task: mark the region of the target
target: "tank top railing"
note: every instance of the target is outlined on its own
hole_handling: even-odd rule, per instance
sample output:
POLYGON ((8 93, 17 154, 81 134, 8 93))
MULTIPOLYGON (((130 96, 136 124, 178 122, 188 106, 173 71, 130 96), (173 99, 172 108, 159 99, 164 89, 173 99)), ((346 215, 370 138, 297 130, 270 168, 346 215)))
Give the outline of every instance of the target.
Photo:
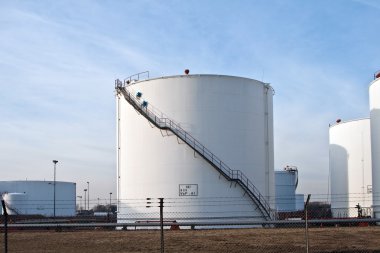
POLYGON ((249 196, 255 202, 266 219, 273 220, 276 216, 276 212, 271 209, 266 199, 243 172, 239 170, 233 170, 226 164, 190 134, 186 131, 177 123, 166 117, 159 117, 156 113, 149 109, 150 105, 143 106, 140 99, 138 99, 125 87, 121 81, 116 80, 115 85, 118 92, 122 93, 125 99, 139 112, 152 123, 159 128, 169 130, 188 145, 199 154, 223 175, 228 181, 234 181, 240 185, 249 196))
POLYGON ((149 79, 149 71, 143 71, 145 72, 141 72, 130 76, 124 79, 124 85, 129 86, 127 85, 132 85, 133 83, 141 80, 142 79, 149 79))

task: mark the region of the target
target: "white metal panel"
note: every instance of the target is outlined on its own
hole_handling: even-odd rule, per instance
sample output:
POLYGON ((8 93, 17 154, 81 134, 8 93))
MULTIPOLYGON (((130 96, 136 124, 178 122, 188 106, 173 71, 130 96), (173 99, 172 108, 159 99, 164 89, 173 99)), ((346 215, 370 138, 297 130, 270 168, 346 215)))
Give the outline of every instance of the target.
POLYGON ((372 195, 368 190, 372 184, 370 137, 370 119, 362 119, 339 123, 330 127, 329 132, 330 143, 329 147, 330 153, 330 178, 331 200, 331 205, 333 217, 353 217, 357 216, 354 207, 358 204, 362 207, 367 208, 372 206, 372 195))
POLYGON ((372 188, 373 200, 374 200, 373 204, 374 214, 376 218, 380 218, 380 78, 378 78, 374 81, 373 81, 369 88, 370 104, 371 133, 372 162, 372 180, 373 184, 372 188))
MULTIPOLYGON (((54 181, 0 181, 0 194, 7 197, 4 199, 9 199, 11 203, 7 203, 13 206, 23 214, 38 214, 46 216, 53 216, 54 212, 54 181), (17 194, 25 194, 26 200, 22 201, 17 194)), ((76 183, 56 181, 56 216, 74 216, 76 213, 76 183)))
MULTIPOLYGON (((268 200, 269 203, 274 204, 273 145, 273 132, 272 91, 267 85, 255 80, 237 77, 210 75, 189 75, 152 79, 134 84, 128 89, 142 93, 142 98, 174 120, 232 168, 242 170, 268 200)), ((202 199, 224 198, 245 198, 250 201, 238 185, 232 185, 202 158, 194 154, 190 147, 180 142, 171 134, 152 127, 146 119, 135 111, 123 98, 117 97, 118 119, 118 139, 119 217, 130 212, 146 213, 148 209, 130 206, 125 199, 163 198, 185 199, 190 197, 202 199), (197 196, 180 195, 181 185, 196 185, 197 196)), ((188 216, 202 214, 206 216, 244 215, 258 213, 254 205, 233 205, 231 203, 221 207, 199 206, 176 207, 171 210, 167 207, 167 212, 186 212, 188 216)))

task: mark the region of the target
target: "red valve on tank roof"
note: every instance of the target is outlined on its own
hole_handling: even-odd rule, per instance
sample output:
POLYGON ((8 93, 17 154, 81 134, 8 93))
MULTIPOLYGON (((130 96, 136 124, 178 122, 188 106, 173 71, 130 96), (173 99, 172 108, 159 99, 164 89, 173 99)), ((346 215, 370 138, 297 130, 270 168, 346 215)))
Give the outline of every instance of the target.
POLYGON ((336 122, 336 123, 340 123, 341 121, 341 119, 337 119, 336 122))
POLYGON ((190 71, 188 70, 190 69, 185 69, 184 73, 187 75, 188 75, 190 71))

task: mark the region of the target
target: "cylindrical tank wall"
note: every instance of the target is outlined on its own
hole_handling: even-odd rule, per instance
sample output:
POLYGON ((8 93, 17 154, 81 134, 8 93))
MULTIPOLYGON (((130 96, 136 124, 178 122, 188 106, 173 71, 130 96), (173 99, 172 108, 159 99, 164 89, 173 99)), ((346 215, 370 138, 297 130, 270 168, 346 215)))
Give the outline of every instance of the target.
POLYGON ((370 208, 372 204, 372 197, 371 192, 372 182, 370 136, 370 119, 362 119, 339 123, 330 127, 329 132, 329 147, 330 159, 329 157, 330 175, 331 205, 333 217, 357 217, 358 214, 355 208, 358 203, 363 208, 363 215, 371 215, 370 208))
POLYGON ((300 211, 304 210, 304 194, 296 194, 296 211, 300 211))
MULTIPOLYGON (((53 216, 54 212, 54 181, 0 181, 0 194, 4 196, 4 199, 12 212, 16 212, 19 214, 53 216)), ((72 216, 76 215, 76 183, 56 181, 56 200, 55 202, 56 216, 72 216)))
MULTIPOLYGON (((139 82, 127 88, 134 94, 141 91, 143 100, 148 101, 148 105, 152 110, 152 105, 177 123, 232 168, 243 171, 267 199, 269 203, 274 203, 273 148, 273 134, 272 91, 269 86, 255 80, 237 77, 210 75, 187 75, 158 78, 139 82)), ((147 209, 129 205, 127 199, 139 199, 164 197, 174 199, 174 201, 190 201, 189 196, 180 195, 181 187, 193 187, 194 191, 191 199, 244 198, 251 203, 250 199, 238 185, 230 183, 215 169, 189 147, 170 133, 153 127, 143 116, 138 114, 120 94, 117 98, 118 122, 118 185, 119 217, 127 213, 146 213, 147 209)), ((186 212, 188 216, 199 216, 242 215, 257 213, 255 205, 234 205, 230 202, 222 206, 213 207, 198 205, 189 205, 185 207, 166 208, 167 212, 175 213, 186 212)))
POLYGON ((372 82, 369 88, 370 106, 371 133, 371 138, 372 160, 372 186, 373 202, 373 206, 374 214, 376 218, 380 218, 380 78, 378 78, 372 82))
POLYGON ((298 175, 296 171, 275 171, 275 181, 276 203, 276 210, 283 212, 296 211, 296 184, 298 175))
POLYGON ((5 193, 7 194, 3 194, 3 200, 5 201, 6 205, 7 213, 10 215, 24 214, 28 214, 28 205, 27 194, 25 193, 5 193))

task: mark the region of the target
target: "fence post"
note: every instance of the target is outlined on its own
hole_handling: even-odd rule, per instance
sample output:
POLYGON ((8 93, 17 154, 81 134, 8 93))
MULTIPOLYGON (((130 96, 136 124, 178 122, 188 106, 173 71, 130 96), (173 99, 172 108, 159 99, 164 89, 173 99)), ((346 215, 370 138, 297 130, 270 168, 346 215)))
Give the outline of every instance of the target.
POLYGON ((308 196, 304 206, 305 218, 305 237, 306 249, 306 253, 309 253, 309 243, 308 226, 308 206, 311 195, 312 194, 308 194, 308 196))
POLYGON ((6 209, 5 202, 4 200, 1 200, 2 204, 4 219, 4 252, 7 253, 8 251, 8 242, 7 233, 8 227, 7 229, 8 221, 8 214, 6 209))
POLYGON ((164 253, 164 239, 163 222, 163 198, 159 198, 160 202, 160 220, 161 236, 161 253, 164 253))

